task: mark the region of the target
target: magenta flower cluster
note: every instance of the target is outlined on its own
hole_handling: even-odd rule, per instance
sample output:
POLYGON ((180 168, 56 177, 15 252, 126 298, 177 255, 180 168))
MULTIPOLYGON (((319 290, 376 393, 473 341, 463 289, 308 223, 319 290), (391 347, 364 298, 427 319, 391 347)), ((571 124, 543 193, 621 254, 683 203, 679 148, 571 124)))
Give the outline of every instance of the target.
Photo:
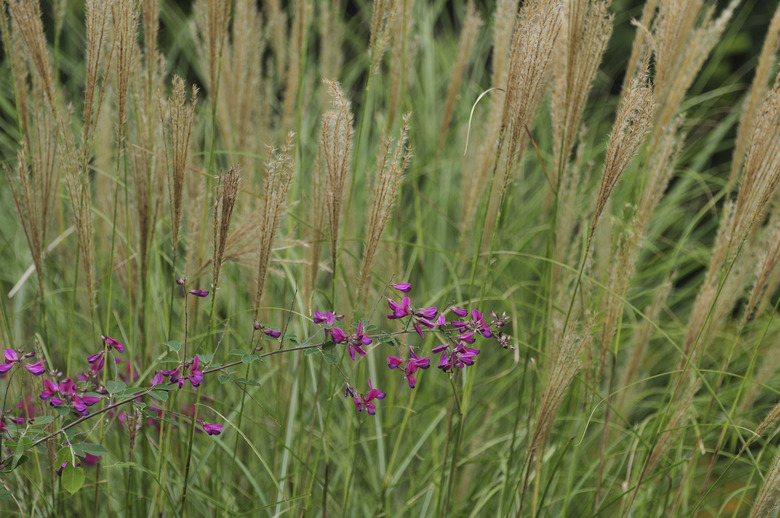
MULTIPOLYGON (((419 372, 430 367, 432 354, 439 355, 438 369, 452 376, 458 371, 474 364, 480 349, 471 346, 479 339, 493 339, 504 348, 510 348, 510 337, 501 331, 508 321, 506 313, 499 317, 494 311, 490 313, 492 319, 487 320, 479 310, 453 307, 440 313, 436 306, 414 307, 410 296, 403 296, 400 301, 386 298, 390 313, 386 315, 388 320, 404 321, 405 329, 393 335, 402 335, 411 331, 424 340, 427 333, 434 333, 442 338, 443 343, 430 349, 431 354, 416 352, 413 345, 405 345, 409 355, 393 355, 386 358, 389 369, 402 373, 410 388, 416 388, 419 372), (448 321, 446 313, 450 313, 455 317, 448 321)), ((344 316, 316 310, 313 317, 314 324, 326 326, 325 333, 336 344, 344 344, 352 361, 367 354, 365 347, 372 344, 372 338, 364 332, 364 323, 359 321, 354 334, 333 325, 344 316)), ((352 397, 359 411, 365 409, 372 415, 376 412, 373 400, 383 399, 386 395, 373 387, 369 380, 369 393, 362 394, 348 384, 344 396, 352 397)), ((411 283, 398 283, 390 286, 405 294, 411 292, 411 283)))
POLYGON ((23 365, 25 369, 34 375, 37 376, 44 374, 45 370, 44 364, 46 360, 42 360, 32 363, 24 361, 35 356, 34 352, 24 354, 20 357, 16 350, 10 349, 4 349, 4 363, 0 364, 0 374, 4 374, 10 371, 14 367, 18 365, 23 365))

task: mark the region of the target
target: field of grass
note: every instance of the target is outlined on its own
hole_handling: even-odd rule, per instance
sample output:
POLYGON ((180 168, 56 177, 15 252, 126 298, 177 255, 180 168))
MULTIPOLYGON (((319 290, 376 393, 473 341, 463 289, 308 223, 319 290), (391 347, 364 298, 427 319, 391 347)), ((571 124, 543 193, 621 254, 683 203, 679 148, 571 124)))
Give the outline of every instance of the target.
POLYGON ((0 262, 1 516, 757 516, 775 516, 780 502, 780 384, 779 359, 780 163, 780 6, 754 0, 356 0, 236 1, 108 0, 0 0, 0 262))

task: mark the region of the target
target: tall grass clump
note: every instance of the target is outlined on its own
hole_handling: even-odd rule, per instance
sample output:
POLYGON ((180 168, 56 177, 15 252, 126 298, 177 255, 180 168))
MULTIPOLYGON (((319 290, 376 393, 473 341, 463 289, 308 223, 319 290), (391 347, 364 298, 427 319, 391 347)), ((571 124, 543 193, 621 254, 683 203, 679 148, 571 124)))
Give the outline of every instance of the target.
POLYGON ((733 516, 772 517, 780 506, 779 396, 780 214, 780 6, 754 0, 576 0, 416 1, 84 0, 0 0, 0 205, 0 389, 0 515, 5 516, 733 516))

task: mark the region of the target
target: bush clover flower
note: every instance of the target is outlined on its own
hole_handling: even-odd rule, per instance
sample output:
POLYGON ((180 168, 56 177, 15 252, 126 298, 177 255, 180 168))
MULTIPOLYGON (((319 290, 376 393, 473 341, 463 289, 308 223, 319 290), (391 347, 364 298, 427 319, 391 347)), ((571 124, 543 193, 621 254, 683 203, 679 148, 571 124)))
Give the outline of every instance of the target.
POLYGON ((48 401, 50 406, 57 407, 64 405, 68 406, 81 416, 85 416, 89 414, 88 408, 103 399, 101 396, 96 396, 85 394, 84 390, 80 390, 74 381, 70 378, 66 378, 58 382, 44 379, 44 388, 40 394, 40 398, 48 401))
POLYGON ((316 324, 324 324, 328 326, 333 326, 336 320, 340 320, 344 318, 344 315, 337 315, 332 312, 320 312, 319 310, 315 310, 314 313, 313 322, 316 324))
POLYGON ((402 283, 392 284, 391 287, 403 293, 409 293, 411 290, 411 283, 406 282, 408 283, 402 283))
POLYGON ((471 319, 464 321, 452 321, 452 326, 459 328, 460 332, 464 334, 471 331, 475 332, 479 332, 486 338, 492 337, 492 331, 485 321, 483 315, 476 309, 471 310, 471 319))
POLYGON ((110 347, 114 349, 119 353, 124 353, 125 348, 124 345, 115 339, 108 336, 101 335, 101 337, 110 347))
POLYGON ((368 380, 369 390, 368 394, 358 394, 356 390, 352 387, 348 386, 345 392, 345 396, 350 396, 352 397, 358 411, 366 410, 369 415, 375 415, 376 407, 372 400, 380 400, 385 398, 386 394, 373 387, 370 379, 368 380))
POLYGON ((209 423, 203 422, 201 423, 203 430, 209 435, 218 435, 223 431, 224 425, 213 423, 209 423))
POLYGON ((393 300, 388 298, 387 302, 390 309, 393 313, 387 315, 387 319, 400 319, 405 317, 409 315, 411 311, 411 302, 409 297, 403 297, 400 304, 393 300))
POLYGON ((188 293, 193 295, 197 297, 204 298, 208 296, 209 295, 209 291, 205 290, 190 290, 188 293))
POLYGON ((362 346, 366 346, 372 343, 372 340, 367 335, 363 333, 362 321, 359 321, 356 333, 352 335, 347 335, 345 332, 338 328, 331 329, 331 334, 334 344, 346 343, 350 356, 353 361, 356 359, 356 353, 366 357, 366 352, 362 346))
POLYGON ((438 368, 445 372, 451 371, 454 369, 461 369, 474 364, 475 357, 480 353, 480 349, 471 348, 462 342, 458 342, 452 351, 448 351, 449 347, 445 345, 438 346, 431 352, 441 352, 440 360, 438 368))
POLYGON ((0 364, 0 373, 5 373, 9 371, 18 361, 18 356, 16 352, 12 349, 5 349, 4 352, 5 362, 2 364, 0 364))
MULTIPOLYGON (((31 352, 24 354, 20 358, 16 350, 10 349, 4 349, 4 356, 5 362, 0 365, 0 374, 4 374, 8 372, 16 365, 21 364, 24 359, 30 358, 35 356, 35 352, 31 352)), ((45 373, 45 368, 43 365, 46 360, 42 360, 32 363, 24 363, 25 369, 35 376, 39 376, 45 373)))
POLYGON ((281 332, 270 328, 267 326, 255 320, 253 324, 253 328, 258 331, 262 330, 263 333, 270 337, 274 338, 278 338, 281 336, 281 332))
POLYGON ((390 369, 394 369, 403 367, 405 362, 404 374, 411 389, 415 388, 416 382, 415 373, 420 369, 428 369, 430 365, 429 356, 422 357, 418 357, 411 348, 409 350, 411 358, 406 362, 398 357, 392 356, 387 358, 388 366, 390 369))
POLYGON ((45 368, 42 364, 47 360, 40 360, 40 361, 30 364, 31 363, 25 364, 25 368, 32 374, 35 376, 39 376, 45 373, 45 368))

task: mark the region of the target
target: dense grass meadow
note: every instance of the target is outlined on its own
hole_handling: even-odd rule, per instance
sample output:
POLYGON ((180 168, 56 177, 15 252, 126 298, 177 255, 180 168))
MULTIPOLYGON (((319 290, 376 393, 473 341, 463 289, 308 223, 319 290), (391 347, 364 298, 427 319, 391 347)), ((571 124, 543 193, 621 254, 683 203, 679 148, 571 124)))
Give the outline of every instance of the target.
POLYGON ((780 79, 780 8, 777 1, 743 0, 266 0, 85 0, 0 0, 0 350, 0 483, 0 516, 279 516, 776 517, 780 499, 780 318, 780 79))

